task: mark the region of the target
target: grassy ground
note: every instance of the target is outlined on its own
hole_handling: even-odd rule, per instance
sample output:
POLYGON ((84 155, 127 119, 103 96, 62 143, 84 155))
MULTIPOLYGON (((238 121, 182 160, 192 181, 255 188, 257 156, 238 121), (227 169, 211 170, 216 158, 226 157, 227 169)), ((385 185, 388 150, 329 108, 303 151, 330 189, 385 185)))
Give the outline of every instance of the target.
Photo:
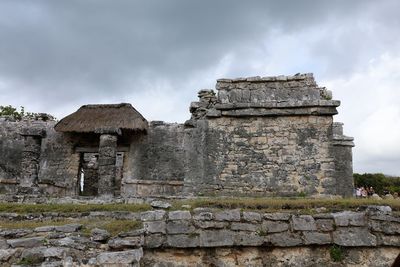
POLYGON ((21 220, 23 221, 14 221, 0 220, 0 229, 33 229, 37 227, 46 226, 56 226, 74 223, 78 223, 83 225, 82 230, 81 229, 83 235, 89 236, 92 229, 99 228, 107 230, 112 236, 116 236, 118 234, 122 232, 127 232, 142 227, 142 223, 138 221, 130 220, 122 220, 110 219, 106 220, 102 219, 62 219, 58 220, 54 218, 53 220, 31 221, 21 220))
MULTIPOLYGON (((373 205, 386 205, 391 206, 395 214, 400 214, 400 199, 384 200, 362 199, 321 199, 299 198, 292 199, 288 198, 198 198, 189 200, 173 201, 171 210, 185 209, 193 209, 199 207, 206 207, 220 209, 234 209, 239 208, 243 210, 254 210, 266 212, 285 211, 294 211, 297 213, 308 214, 316 212, 316 208, 324 207, 326 212, 332 211, 349 210, 355 210, 362 206, 373 205)), ((28 204, 6 203, 0 203, 0 213, 20 213, 18 214, 51 212, 66 213, 81 213, 93 211, 116 211, 139 212, 153 209, 149 204, 28 204)), ((59 218, 61 219, 43 220, 38 221, 22 220, 20 221, 0 220, 0 229, 34 228, 42 226, 55 225, 62 225, 72 223, 81 223, 83 227, 81 231, 83 235, 89 235, 91 230, 95 228, 99 228, 106 229, 114 236, 121 232, 133 230, 142 227, 141 222, 130 220, 102 219, 96 219, 59 218)))
POLYGON ((151 210, 151 206, 148 204, 30 204, 8 203, 0 203, 0 213, 4 212, 11 213, 17 213, 21 214, 30 213, 56 212, 63 213, 79 213, 95 211, 119 211, 138 212, 142 211, 151 210))
MULTIPOLYGON (((269 211, 292 210, 309 210, 321 207, 325 207, 329 210, 342 210, 346 209, 353 210, 361 206, 372 205, 390 205, 394 211, 400 211, 400 199, 386 200, 362 199, 334 199, 286 198, 242 198, 200 198, 188 200, 177 201, 173 201, 173 210, 182 209, 182 205, 190 205, 191 209, 199 207, 226 208, 230 209, 239 208, 245 210, 258 210, 269 211)), ((58 212, 61 213, 80 213, 94 211, 118 211, 139 212, 153 209, 149 204, 28 204, 6 203, 0 203, 0 212, 15 213, 23 214, 28 213, 58 212)))
POLYGON ((238 208, 246 210, 280 211, 281 210, 309 210, 317 208, 324 207, 328 210, 353 210, 362 206, 373 205, 386 205, 391 206, 394 211, 400 211, 400 199, 385 200, 363 199, 347 198, 349 199, 328 199, 292 198, 294 199, 288 198, 201 198, 197 199, 174 202, 173 208, 176 209, 184 205, 189 205, 193 208, 200 207, 225 208, 232 209, 238 208))

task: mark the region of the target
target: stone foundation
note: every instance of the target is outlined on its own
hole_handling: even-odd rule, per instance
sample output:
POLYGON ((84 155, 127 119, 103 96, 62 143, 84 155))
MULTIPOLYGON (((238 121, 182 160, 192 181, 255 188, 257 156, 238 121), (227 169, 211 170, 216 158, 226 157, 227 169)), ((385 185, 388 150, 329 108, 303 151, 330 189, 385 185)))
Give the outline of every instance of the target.
POLYGON ((0 229, 0 260, 2 266, 8 266, 20 262, 36 262, 37 266, 109 266, 188 266, 368 266, 390 266, 400 251, 400 217, 392 214, 390 208, 373 206, 359 212, 349 211, 303 215, 294 212, 266 213, 255 211, 225 210, 214 210, 206 208, 197 208, 192 211, 186 210, 167 211, 163 210, 155 210, 138 213, 122 212, 92 212, 84 214, 73 214, 51 213, 21 215, 9 213, 0 214, 0 221, 17 222, 26 220, 49 222, 48 224, 32 229, 0 229), (83 231, 79 220, 94 220, 102 220, 119 219, 139 221, 142 227, 112 236, 103 229, 94 229, 89 233, 83 231), (66 225, 52 225, 50 220, 68 218, 73 221, 66 225))

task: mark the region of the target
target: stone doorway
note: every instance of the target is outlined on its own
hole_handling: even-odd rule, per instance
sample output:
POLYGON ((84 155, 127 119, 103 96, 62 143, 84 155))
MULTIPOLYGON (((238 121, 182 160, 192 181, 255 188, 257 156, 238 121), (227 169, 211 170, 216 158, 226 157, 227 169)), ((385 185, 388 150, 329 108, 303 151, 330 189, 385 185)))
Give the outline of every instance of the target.
MULTIPOLYGON (((80 164, 78 176, 78 195, 83 196, 98 196, 99 178, 99 166, 98 162, 99 158, 99 153, 95 152, 80 152, 80 164)), ((121 191, 121 183, 123 176, 124 152, 116 152, 115 171, 115 179, 113 182, 114 195, 116 196, 120 195, 121 191)))
POLYGON ((78 187, 79 195, 84 196, 98 196, 98 182, 99 178, 98 163, 99 153, 90 153, 86 152, 80 154, 80 165, 78 177, 78 187))

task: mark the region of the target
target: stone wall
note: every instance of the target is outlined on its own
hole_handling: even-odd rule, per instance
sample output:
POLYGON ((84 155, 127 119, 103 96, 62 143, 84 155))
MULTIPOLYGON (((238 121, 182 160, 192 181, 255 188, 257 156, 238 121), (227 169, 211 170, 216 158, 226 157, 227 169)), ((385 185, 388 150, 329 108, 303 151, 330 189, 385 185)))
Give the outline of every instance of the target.
POLYGON ((29 260, 44 263, 40 266, 67 266, 64 264, 76 264, 73 266, 104 266, 108 264, 126 264, 124 266, 322 266, 390 266, 398 254, 400 246, 400 216, 391 214, 390 207, 379 207, 375 206, 359 212, 343 211, 332 213, 319 213, 312 215, 303 215, 291 212, 283 213, 267 213, 256 211, 224 210, 214 210, 203 208, 171 211, 155 210, 138 213, 120 212, 92 212, 85 214, 61 214, 53 213, 18 215, 14 214, 0 214, 0 221, 41 221, 66 218, 81 220, 99 219, 103 220, 120 219, 140 221, 143 228, 120 233, 116 236, 111 236, 106 230, 97 228, 86 234, 82 231, 82 225, 78 223, 63 225, 52 225, 50 221, 48 225, 30 229, 0 229, 0 260, 2 266, 9 266, 13 263, 29 260), (331 256, 332 249, 336 251, 336 256, 331 256))
MULTIPOLYGON (((212 90, 200 90, 199 101, 190 104, 191 119, 182 124, 155 121, 150 124, 146 135, 132 133, 119 136, 116 152, 125 152, 122 166, 116 171, 111 171, 111 176, 115 173, 122 174, 115 183, 119 187, 113 189, 116 195, 121 194, 123 198, 148 197, 183 197, 201 195, 295 196, 300 195, 315 196, 334 195, 353 196, 352 157, 353 138, 343 135, 342 124, 332 122, 340 102, 332 99, 332 92, 317 86, 311 73, 292 76, 258 77, 217 80, 217 94, 212 90)), ((21 170, 24 145, 21 129, 37 124, 45 130, 46 134, 42 139, 37 178, 41 192, 56 196, 77 196, 79 163, 82 152, 98 152, 99 134, 73 134, 54 132, 55 121, 30 121, 12 122, 0 119, 0 192, 13 193, 20 184, 21 170)))

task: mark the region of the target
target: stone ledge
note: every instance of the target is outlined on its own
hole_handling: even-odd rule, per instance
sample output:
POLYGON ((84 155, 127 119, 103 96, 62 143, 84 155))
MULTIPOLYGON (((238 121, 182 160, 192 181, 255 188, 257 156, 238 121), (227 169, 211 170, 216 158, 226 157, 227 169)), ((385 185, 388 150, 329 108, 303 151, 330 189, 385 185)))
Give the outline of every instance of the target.
POLYGON ((272 108, 268 109, 264 108, 249 108, 233 110, 225 110, 221 112, 221 116, 240 117, 248 117, 255 116, 259 117, 266 116, 287 116, 310 115, 316 115, 314 116, 322 115, 322 116, 339 114, 338 113, 335 107, 309 107, 307 108, 272 108))
POLYGON ((300 74, 285 76, 286 75, 272 76, 267 76, 263 77, 257 76, 242 78, 236 78, 232 79, 226 78, 217 79, 217 83, 229 83, 250 82, 256 83, 265 82, 281 82, 292 81, 309 79, 313 79, 313 73, 303 73, 305 74, 300 74))

